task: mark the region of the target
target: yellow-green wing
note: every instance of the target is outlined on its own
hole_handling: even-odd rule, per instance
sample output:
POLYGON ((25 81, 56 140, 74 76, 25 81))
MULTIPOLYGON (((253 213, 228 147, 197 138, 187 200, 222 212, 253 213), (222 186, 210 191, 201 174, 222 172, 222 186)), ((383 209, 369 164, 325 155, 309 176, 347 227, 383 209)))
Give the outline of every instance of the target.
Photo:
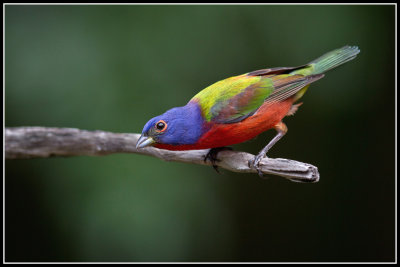
POLYGON ((195 100, 200 106, 202 110, 202 113, 206 121, 213 121, 222 123, 237 119, 257 109, 263 102, 273 90, 273 83, 268 79, 264 79, 260 76, 251 76, 242 75, 228 78, 213 84, 203 90, 193 97, 191 101, 195 100))
POLYGON ((254 72, 225 79, 214 84, 206 88, 193 97, 191 101, 195 101, 199 103, 203 115, 206 120, 218 123, 233 123, 238 122, 254 114, 262 104, 266 101, 271 103, 284 100, 293 95, 308 84, 323 76, 319 77, 298 75, 282 74, 269 74, 264 70, 260 70, 255 76, 254 72))

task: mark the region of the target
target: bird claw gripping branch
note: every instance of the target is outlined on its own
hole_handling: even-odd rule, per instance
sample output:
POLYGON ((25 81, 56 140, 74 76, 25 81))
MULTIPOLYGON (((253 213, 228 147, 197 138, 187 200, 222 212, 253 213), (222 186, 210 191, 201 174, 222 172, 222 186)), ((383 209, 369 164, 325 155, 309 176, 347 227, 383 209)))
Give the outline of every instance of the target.
POLYGON ((228 147, 219 147, 217 148, 211 148, 205 156, 204 158, 204 162, 208 161, 209 159, 212 164, 212 166, 217 173, 220 173, 218 169, 218 167, 215 163, 219 161, 221 161, 217 158, 217 154, 221 151, 229 150, 233 150, 232 148, 228 147))

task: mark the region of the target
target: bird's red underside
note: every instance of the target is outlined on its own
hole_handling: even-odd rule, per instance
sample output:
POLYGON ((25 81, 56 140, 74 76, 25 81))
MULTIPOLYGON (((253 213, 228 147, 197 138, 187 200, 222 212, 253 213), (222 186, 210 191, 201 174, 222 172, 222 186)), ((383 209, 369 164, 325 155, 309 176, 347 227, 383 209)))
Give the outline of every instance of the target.
POLYGON ((293 99, 290 98, 284 101, 276 103, 262 105, 255 114, 238 123, 226 124, 212 124, 210 129, 200 138, 196 144, 188 145, 177 145, 155 144, 155 147, 170 150, 187 150, 204 149, 227 146, 244 142, 251 139, 264 132, 272 128, 286 116, 293 103, 293 99))

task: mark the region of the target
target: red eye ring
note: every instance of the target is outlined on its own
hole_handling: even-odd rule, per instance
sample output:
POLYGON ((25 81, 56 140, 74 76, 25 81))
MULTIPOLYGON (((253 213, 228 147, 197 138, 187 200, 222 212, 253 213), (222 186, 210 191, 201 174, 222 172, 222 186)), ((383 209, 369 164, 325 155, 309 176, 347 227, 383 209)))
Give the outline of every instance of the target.
POLYGON ((156 131, 159 132, 164 132, 167 128, 167 123, 163 120, 158 121, 155 125, 156 131))

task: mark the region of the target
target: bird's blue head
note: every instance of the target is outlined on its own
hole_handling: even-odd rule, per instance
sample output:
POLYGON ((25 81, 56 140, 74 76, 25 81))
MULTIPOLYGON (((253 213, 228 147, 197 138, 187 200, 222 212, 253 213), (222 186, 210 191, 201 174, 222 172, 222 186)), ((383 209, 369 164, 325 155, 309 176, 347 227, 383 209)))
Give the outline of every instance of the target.
POLYGON ((145 125, 143 129, 142 134, 137 143, 136 147, 141 148, 158 143, 163 144, 176 145, 195 144, 202 134, 204 122, 199 105, 194 102, 189 102, 186 106, 173 108, 160 115, 149 120, 145 125))

